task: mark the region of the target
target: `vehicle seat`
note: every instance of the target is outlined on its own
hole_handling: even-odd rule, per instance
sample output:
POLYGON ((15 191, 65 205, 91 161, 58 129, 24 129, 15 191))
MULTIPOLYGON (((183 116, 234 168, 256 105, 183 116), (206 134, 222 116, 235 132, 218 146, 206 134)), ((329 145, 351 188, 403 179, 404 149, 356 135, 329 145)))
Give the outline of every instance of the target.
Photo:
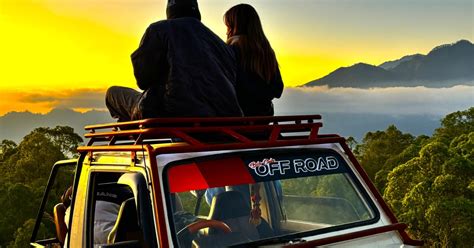
POLYGON ((142 240, 142 234, 140 228, 138 224, 137 211, 135 201, 133 197, 126 200, 121 204, 115 225, 108 236, 107 243, 112 244, 117 242, 133 240, 142 240))
MULTIPOLYGON (((255 240, 259 239, 259 235, 258 231, 255 226, 249 223, 250 213, 251 210, 249 205, 240 192, 234 191, 227 191, 216 195, 212 200, 210 212, 208 218, 212 220, 217 220, 225 222, 231 229, 233 233, 240 232, 246 238, 250 240, 255 240)), ((210 228, 209 233, 210 235, 222 233, 220 231, 212 228, 210 228)))
POLYGON ((61 245, 65 244, 64 243, 67 232, 67 227, 65 223, 65 216, 66 208, 63 203, 59 203, 54 206, 53 213, 56 232, 56 235, 61 245))

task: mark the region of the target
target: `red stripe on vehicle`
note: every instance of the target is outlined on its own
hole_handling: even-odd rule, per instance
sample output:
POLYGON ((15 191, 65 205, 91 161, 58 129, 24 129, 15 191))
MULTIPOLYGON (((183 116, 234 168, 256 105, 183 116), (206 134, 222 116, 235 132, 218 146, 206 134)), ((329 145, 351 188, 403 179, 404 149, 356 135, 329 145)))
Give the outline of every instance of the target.
POLYGON ((250 184, 255 183, 255 181, 249 172, 241 158, 236 157, 223 159, 199 162, 198 165, 209 187, 220 187, 236 185, 245 184, 250 184))
POLYGON ((198 167, 195 163, 187 164, 175 166, 169 169, 167 175, 171 194, 172 193, 176 193, 188 191, 192 190, 196 190, 210 188, 198 167))

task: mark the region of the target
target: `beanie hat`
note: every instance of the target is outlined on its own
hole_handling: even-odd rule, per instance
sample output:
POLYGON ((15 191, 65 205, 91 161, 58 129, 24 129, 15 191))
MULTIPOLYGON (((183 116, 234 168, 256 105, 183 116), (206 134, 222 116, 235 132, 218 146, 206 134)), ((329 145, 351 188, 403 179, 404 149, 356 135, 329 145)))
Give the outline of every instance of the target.
POLYGON ((167 9, 166 8, 167 19, 173 19, 183 17, 193 17, 199 20, 201 20, 201 16, 199 10, 197 0, 168 0, 167 9))

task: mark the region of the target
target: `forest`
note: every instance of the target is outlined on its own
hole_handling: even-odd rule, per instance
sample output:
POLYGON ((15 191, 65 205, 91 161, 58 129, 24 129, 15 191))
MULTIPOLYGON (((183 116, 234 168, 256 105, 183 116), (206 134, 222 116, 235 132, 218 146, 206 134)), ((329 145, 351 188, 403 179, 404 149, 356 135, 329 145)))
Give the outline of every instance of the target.
MULTIPOLYGON (((401 131, 393 124, 382 131, 368 132, 359 143, 354 138, 348 138, 349 145, 364 168, 400 221, 408 224, 411 236, 425 241, 426 247, 474 247, 474 221, 474 107, 449 114, 443 118, 431 137, 422 135, 417 137, 401 131)), ((82 139, 71 127, 58 126, 54 128, 39 127, 26 136, 19 144, 9 140, 2 140, 0 146, 0 206, 2 210, 0 217, 0 247, 28 247, 29 241, 36 216, 52 165, 57 161, 75 156, 77 147, 83 143, 82 139)), ((62 192, 53 192, 59 197, 62 192)))

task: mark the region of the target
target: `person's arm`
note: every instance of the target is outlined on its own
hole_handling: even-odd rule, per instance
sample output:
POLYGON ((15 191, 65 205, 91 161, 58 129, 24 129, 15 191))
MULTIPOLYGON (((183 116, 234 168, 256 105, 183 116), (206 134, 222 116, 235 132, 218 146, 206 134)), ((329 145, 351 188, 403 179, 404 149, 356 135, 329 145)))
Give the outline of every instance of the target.
POLYGON ((275 75, 271 82, 271 87, 274 98, 280 98, 282 94, 284 86, 280 72, 279 68, 277 66, 277 70, 275 75))
POLYGON ((147 90, 151 85, 155 84, 159 81, 159 77, 160 73, 163 73, 164 66, 160 64, 164 61, 165 49, 156 32, 153 32, 153 26, 148 27, 148 28, 143 36, 138 49, 131 55, 132 64, 133 64, 135 78, 136 78, 138 87, 143 90, 147 90))

